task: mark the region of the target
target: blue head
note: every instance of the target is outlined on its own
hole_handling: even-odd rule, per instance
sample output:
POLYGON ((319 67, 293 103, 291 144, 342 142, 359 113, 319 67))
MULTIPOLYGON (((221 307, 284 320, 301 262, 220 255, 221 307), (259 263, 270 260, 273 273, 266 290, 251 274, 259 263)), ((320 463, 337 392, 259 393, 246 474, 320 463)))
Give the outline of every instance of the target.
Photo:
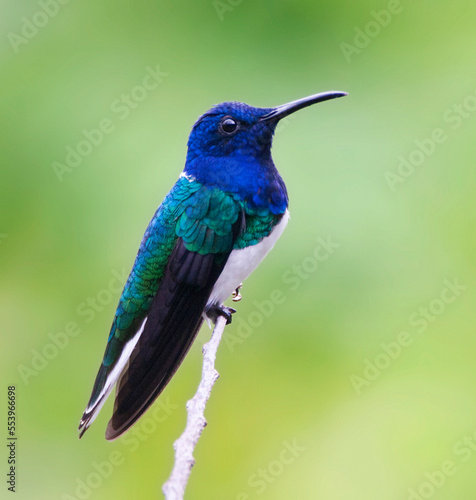
POLYGON ((192 129, 188 143, 187 159, 184 172, 206 185, 219 188, 239 195, 253 205, 269 209, 275 213, 282 213, 287 205, 286 188, 273 163, 271 156, 271 149, 273 134, 280 119, 298 110, 315 103, 346 95, 342 92, 327 92, 314 95, 273 108, 256 108, 240 102, 226 102, 215 106, 199 118, 192 129))

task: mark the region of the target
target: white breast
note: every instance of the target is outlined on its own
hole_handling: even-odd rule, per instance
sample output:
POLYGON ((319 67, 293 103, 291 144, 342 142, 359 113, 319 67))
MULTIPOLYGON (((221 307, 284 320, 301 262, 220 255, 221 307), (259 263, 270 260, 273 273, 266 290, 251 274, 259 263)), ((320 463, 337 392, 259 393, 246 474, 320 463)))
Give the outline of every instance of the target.
POLYGON ((289 219, 289 213, 287 209, 282 218, 269 235, 261 240, 258 244, 232 251, 223 270, 214 286, 207 304, 207 308, 213 305, 221 305, 232 293, 252 272, 272 248, 281 235, 289 219))

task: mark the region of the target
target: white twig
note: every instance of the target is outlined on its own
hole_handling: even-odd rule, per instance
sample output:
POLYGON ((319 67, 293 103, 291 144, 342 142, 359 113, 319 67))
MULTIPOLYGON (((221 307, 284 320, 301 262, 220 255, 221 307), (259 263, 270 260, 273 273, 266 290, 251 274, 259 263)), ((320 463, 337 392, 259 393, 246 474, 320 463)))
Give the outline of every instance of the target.
POLYGON ((219 376, 214 366, 217 351, 227 320, 219 314, 209 342, 203 346, 203 360, 202 377, 196 393, 187 403, 187 423, 184 432, 174 443, 175 455, 175 463, 170 476, 161 488, 167 500, 182 500, 194 462, 193 452, 200 436, 207 423, 204 414, 206 404, 209 398, 214 384, 219 376))

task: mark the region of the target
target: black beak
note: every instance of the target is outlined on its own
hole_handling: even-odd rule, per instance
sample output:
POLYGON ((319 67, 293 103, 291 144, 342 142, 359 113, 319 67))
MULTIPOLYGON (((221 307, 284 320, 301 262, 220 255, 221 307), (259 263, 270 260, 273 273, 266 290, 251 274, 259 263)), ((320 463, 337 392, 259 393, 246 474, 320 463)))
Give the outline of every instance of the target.
POLYGON ((336 91, 329 91, 316 94, 281 105, 274 108, 268 113, 260 118, 260 121, 265 121, 273 119, 277 121, 288 115, 313 104, 348 95, 346 92, 336 91))

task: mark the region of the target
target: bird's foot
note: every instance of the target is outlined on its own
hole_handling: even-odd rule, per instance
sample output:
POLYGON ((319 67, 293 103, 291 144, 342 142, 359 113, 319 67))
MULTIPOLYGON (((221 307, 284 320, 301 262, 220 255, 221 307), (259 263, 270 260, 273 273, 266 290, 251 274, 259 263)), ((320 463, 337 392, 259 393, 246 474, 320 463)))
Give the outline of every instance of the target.
POLYGON ((233 308, 224 306, 224 305, 218 306, 220 305, 215 305, 210 308, 206 313, 209 318, 215 323, 216 323, 218 316, 222 316, 226 318, 227 322, 226 323, 228 326, 232 321, 232 314, 237 311, 233 308))
POLYGON ((240 291, 242 289, 243 285, 241 282, 232 294, 232 300, 235 302, 241 301, 242 299, 242 297, 240 291))

